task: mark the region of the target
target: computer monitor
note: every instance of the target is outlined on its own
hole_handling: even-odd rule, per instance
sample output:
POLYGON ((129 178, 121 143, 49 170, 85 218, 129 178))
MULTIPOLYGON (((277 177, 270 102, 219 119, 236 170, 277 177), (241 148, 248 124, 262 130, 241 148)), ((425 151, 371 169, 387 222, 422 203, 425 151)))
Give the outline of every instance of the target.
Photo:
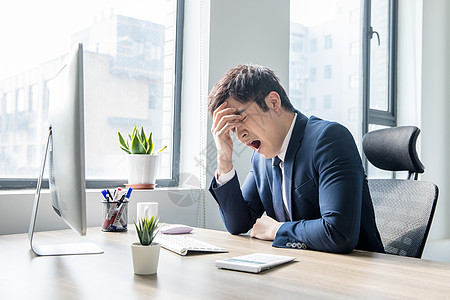
POLYGON ((64 221, 71 228, 82 236, 86 235, 86 200, 84 130, 84 95, 83 72, 83 46, 79 42, 69 54, 65 63, 53 80, 50 91, 49 110, 48 118, 49 122, 49 128, 40 175, 38 181, 29 230, 30 248, 38 255, 64 255, 104 253, 99 247, 92 243, 45 245, 37 245, 33 243, 33 239, 43 174, 45 169, 45 162, 48 157, 50 193, 53 209, 64 221))

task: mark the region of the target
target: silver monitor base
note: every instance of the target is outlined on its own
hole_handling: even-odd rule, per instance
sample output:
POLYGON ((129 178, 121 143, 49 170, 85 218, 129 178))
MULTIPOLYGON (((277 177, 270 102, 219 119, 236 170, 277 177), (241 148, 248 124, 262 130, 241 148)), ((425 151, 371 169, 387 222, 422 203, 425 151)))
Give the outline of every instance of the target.
POLYGON ((33 245, 32 249, 34 253, 40 256, 50 256, 69 255, 92 254, 100 254, 104 251, 94 243, 71 243, 69 244, 42 245, 33 245))
POLYGON ((52 136, 52 131, 50 126, 46 145, 42 162, 41 170, 37 185, 35 197, 28 233, 30 245, 31 250, 38 256, 47 256, 70 255, 97 254, 105 253, 104 251, 94 243, 75 243, 67 244, 45 245, 34 245, 33 240, 35 231, 35 227, 38 210, 40 196, 40 192, 42 184, 42 180, 45 167, 45 163, 50 140, 52 136))

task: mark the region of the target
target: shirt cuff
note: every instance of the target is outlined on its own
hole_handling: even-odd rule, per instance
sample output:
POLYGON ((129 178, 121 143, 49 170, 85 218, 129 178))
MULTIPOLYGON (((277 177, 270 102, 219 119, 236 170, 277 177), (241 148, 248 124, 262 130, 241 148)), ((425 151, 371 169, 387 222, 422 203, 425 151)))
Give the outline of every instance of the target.
POLYGON ((215 178, 216 177, 217 188, 225 184, 232 179, 235 175, 235 169, 233 168, 228 172, 219 176, 217 172, 216 172, 215 178))

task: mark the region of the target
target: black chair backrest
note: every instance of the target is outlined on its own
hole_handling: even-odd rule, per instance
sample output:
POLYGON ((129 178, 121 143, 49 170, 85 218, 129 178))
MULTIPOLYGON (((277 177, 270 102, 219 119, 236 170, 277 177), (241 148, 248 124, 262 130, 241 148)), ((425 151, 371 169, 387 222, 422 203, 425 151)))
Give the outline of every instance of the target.
POLYGON ((373 203, 377 225, 386 253, 411 257, 421 258, 422 254, 429 231, 437 202, 438 194, 438 188, 432 183, 423 181, 392 179, 369 179, 369 188, 373 203))
POLYGON ((438 187, 432 183, 417 180, 418 173, 424 173, 424 167, 418 157, 416 150, 416 141, 421 129, 412 126, 397 127, 377 130, 367 133, 363 139, 363 152, 371 163, 378 168, 390 171, 409 171, 408 179, 416 179, 414 180, 390 179, 369 179, 368 184, 374 207, 376 222, 386 253, 405 256, 420 258, 424 248, 434 214, 438 196, 438 187))
POLYGON ((420 132, 419 128, 412 126, 403 126, 377 130, 369 132, 364 136, 362 144, 364 153, 370 162, 376 167, 384 170, 393 171, 408 171, 410 179, 414 174, 414 179, 417 179, 417 173, 424 173, 424 167, 418 157, 416 150, 416 144, 417 138, 420 132))

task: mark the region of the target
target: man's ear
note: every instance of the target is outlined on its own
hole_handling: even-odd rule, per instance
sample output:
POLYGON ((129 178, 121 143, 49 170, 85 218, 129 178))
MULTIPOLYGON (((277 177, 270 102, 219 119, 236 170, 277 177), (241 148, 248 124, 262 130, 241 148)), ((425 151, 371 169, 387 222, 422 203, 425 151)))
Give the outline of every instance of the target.
POLYGON ((265 100, 268 107, 276 112, 279 112, 281 108, 281 99, 278 93, 274 91, 272 91, 266 96, 265 100))

